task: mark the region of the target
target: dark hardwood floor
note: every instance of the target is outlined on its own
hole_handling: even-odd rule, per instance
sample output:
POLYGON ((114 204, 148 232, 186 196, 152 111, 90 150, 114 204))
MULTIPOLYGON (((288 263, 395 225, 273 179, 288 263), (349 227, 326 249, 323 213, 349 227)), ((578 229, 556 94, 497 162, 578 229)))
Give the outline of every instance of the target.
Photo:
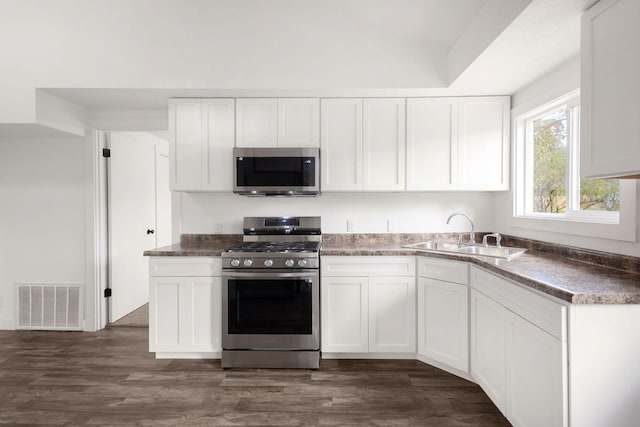
POLYGON ((156 360, 148 350, 148 330, 144 328, 110 327, 98 333, 21 331, 0 331, 0 423, 11 425, 109 425, 265 426, 330 425, 457 426, 505 426, 509 424, 478 386, 417 361, 323 360, 320 370, 261 370, 241 369, 221 370, 219 360, 156 360))

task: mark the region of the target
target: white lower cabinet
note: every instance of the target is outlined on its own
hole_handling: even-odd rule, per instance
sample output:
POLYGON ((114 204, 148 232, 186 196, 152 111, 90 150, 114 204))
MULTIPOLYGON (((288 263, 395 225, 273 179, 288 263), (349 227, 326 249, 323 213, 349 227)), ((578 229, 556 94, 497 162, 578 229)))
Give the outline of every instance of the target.
POLYGON ((472 271, 471 312, 471 375, 514 426, 528 427, 545 426, 568 426, 568 371, 566 329, 566 307, 474 267, 472 271), (539 318, 541 323, 535 323, 529 320, 539 318), (564 325, 560 329, 555 327, 558 323, 564 325))
POLYGON ((416 325, 415 300, 415 277, 369 277, 369 352, 408 353, 413 353, 416 349, 416 341, 415 337, 416 325))
POLYGON ((369 336, 368 281, 368 277, 321 277, 321 312, 322 350, 328 352, 348 352, 367 353, 369 336))
POLYGON ((504 310, 502 306, 479 292, 471 290, 471 372, 475 380, 483 389, 494 403, 502 412, 506 412, 506 358, 504 324, 504 310))
POLYGON ((152 257, 150 261, 149 348, 158 358, 167 357, 218 357, 221 350, 221 286, 220 259, 204 257, 152 257), (212 276, 196 275, 204 273, 212 276))
POLYGON ((426 362, 434 361, 468 374, 469 370, 468 321, 468 267, 466 263, 424 258, 419 258, 418 265, 419 276, 418 281, 418 355, 425 357, 426 362))
POLYGON ((411 257, 322 257, 321 277, 321 349, 325 353, 416 353, 415 271, 415 259, 411 257))

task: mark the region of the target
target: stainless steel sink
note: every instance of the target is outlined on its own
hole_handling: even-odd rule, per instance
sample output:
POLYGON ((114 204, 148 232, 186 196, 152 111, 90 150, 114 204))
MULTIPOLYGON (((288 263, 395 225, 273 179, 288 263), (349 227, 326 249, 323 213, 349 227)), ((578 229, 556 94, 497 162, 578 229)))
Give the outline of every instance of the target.
POLYGON ((486 256, 510 259, 527 251, 528 250, 524 248, 506 247, 495 247, 491 246, 487 247, 483 246, 469 246, 465 247, 461 247, 455 252, 476 255, 486 256))
POLYGON ((404 247, 422 250, 450 251, 455 251, 461 247, 458 243, 451 242, 431 241, 422 242, 406 245, 404 247))
POLYGON ((431 241, 422 242, 406 245, 402 247, 428 251, 454 253, 472 255, 486 256, 498 258, 510 259, 527 251, 525 248, 503 247, 471 245, 463 245, 453 242, 431 241))

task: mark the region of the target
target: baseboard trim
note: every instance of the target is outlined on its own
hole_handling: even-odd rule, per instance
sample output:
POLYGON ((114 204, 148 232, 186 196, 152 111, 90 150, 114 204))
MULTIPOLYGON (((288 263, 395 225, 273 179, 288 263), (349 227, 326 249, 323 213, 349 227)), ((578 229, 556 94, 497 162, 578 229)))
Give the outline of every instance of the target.
POLYGON ((221 352, 156 352, 156 359, 221 359, 221 352))
POLYGON ((445 371, 452 374, 471 382, 476 383, 472 376, 468 373, 439 362, 424 356, 417 354, 415 358, 419 361, 445 371))
POLYGON ((330 353, 322 352, 321 355, 322 359, 371 359, 404 360, 414 360, 417 358, 415 353, 330 353))
POLYGON ((15 330, 15 320, 13 319, 0 318, 0 330, 15 330))

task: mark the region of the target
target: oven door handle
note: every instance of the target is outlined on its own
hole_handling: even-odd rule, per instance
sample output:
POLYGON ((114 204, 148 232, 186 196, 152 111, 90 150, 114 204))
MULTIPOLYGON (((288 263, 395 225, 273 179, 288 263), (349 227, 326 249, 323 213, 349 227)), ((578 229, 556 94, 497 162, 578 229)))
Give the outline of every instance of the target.
POLYGON ((262 279, 279 278, 309 278, 317 276, 317 271, 309 272, 296 272, 278 273, 270 272, 266 273, 246 272, 224 272, 223 270, 222 277, 225 278, 258 278, 262 279))

